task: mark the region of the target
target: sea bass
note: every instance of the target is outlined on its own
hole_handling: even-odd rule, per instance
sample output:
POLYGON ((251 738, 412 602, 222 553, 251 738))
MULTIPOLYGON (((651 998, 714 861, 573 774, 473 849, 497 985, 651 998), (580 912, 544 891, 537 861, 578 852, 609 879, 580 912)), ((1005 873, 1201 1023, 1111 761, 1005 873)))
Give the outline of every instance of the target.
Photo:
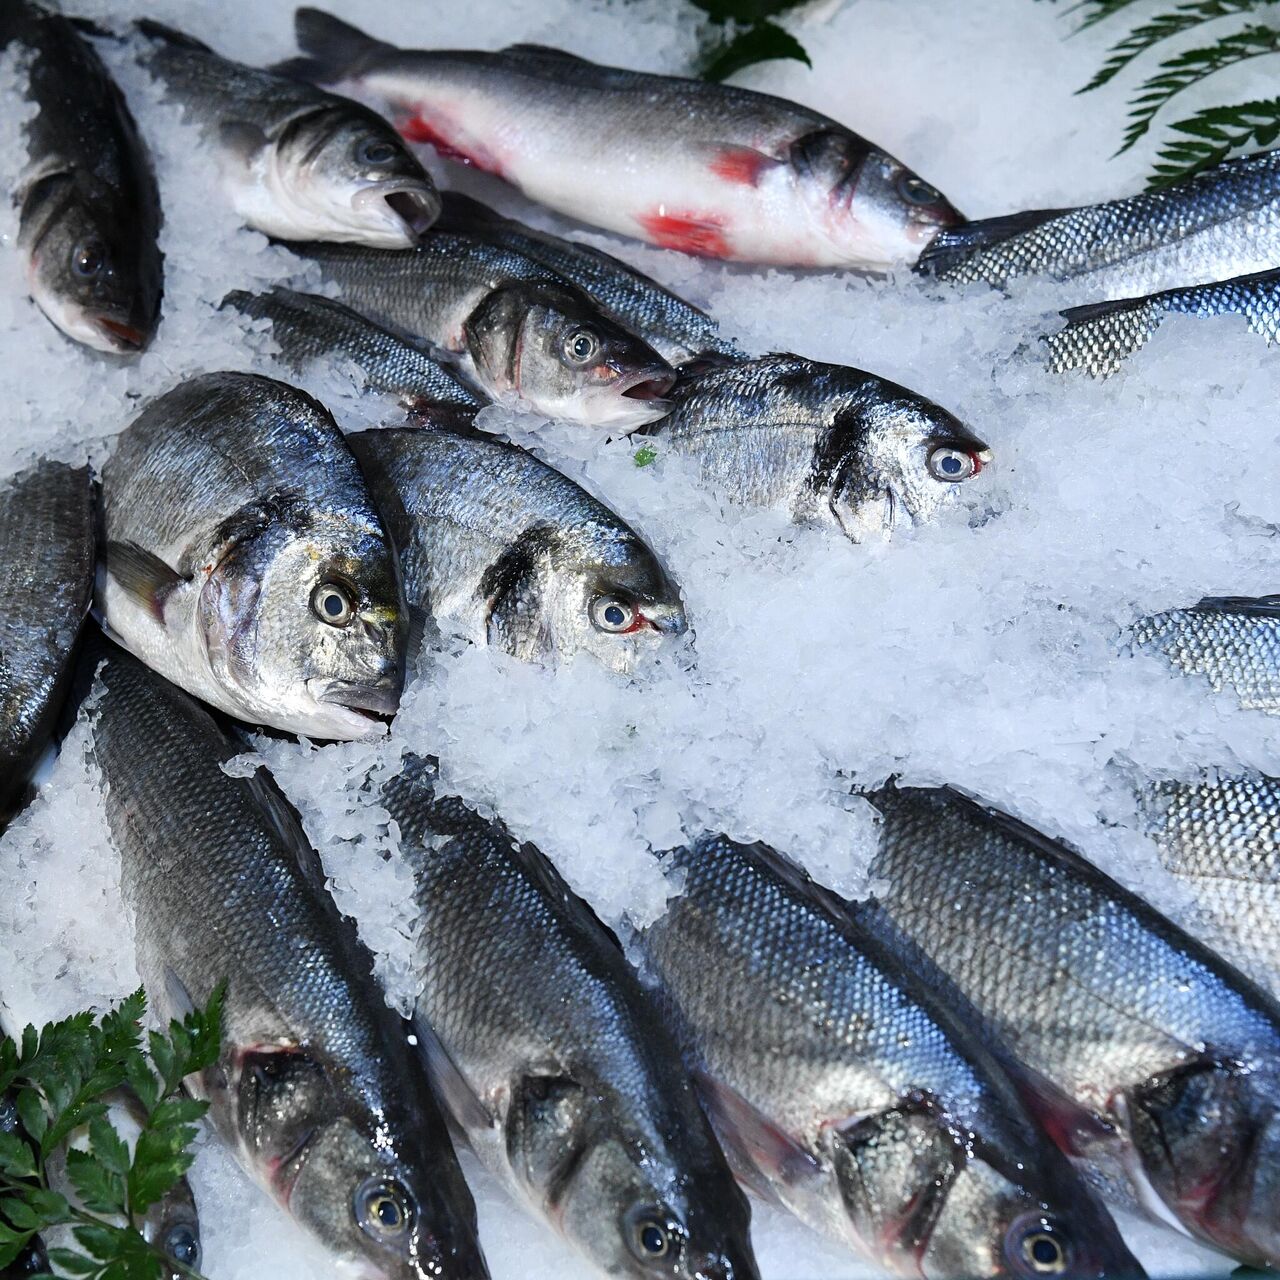
POLYGON ((786 510, 796 521, 831 525, 854 541, 890 534, 898 526, 926 522, 992 460, 991 451, 945 409, 906 388, 856 369, 818 363, 794 355, 777 354, 711 368, 683 379, 675 391, 675 406, 669 417, 644 431, 655 447, 695 459, 704 477, 733 501, 786 510))
POLYGON ((572 421, 625 428, 642 425, 663 415, 676 374, 652 347, 605 316, 584 293, 533 259, 473 236, 434 231, 410 254, 317 243, 290 247, 318 265, 326 281, 338 287, 344 300, 361 313, 422 339, 456 358, 466 373, 495 401, 572 421))
POLYGON ((222 58, 196 39, 146 19, 137 25, 153 44, 144 64, 212 142, 225 191, 245 225, 281 239, 330 239, 398 249, 413 244, 439 214, 440 202, 430 177, 387 123, 366 107, 285 77, 222 58))
POLYGON ((223 1052, 217 1064, 188 1083, 210 1103, 213 1126, 248 1172, 349 1271, 379 1280, 483 1280, 487 1273, 476 1238, 476 1213, 424 1072, 371 974, 373 960, 326 890, 324 870, 287 802, 265 771, 232 778, 222 765, 242 751, 197 703, 124 654, 113 654, 99 672, 106 689, 94 721, 93 749, 105 781, 107 821, 122 858, 122 889, 136 920, 139 969, 158 1014, 177 1018, 226 982, 223 1052))
POLYGON ((19 247, 25 256, 29 293, 48 319, 70 338, 105 353, 134 353, 149 344, 159 322, 162 287, 162 256, 159 249, 160 203, 149 159, 125 100, 96 53, 65 18, 26 0, 6 0, 0 11, 0 49, 18 49, 20 58, 30 58, 28 92, 38 111, 26 128, 27 161, 13 199, 20 207, 19 247))
POLYGON ((1280 339, 1280 270, 1270 270, 1221 282, 1169 290, 1146 297, 1087 305, 1062 312, 1068 325, 1044 339, 1049 351, 1049 368, 1055 373, 1080 368, 1101 379, 1118 372, 1125 361, 1148 343, 1168 315, 1178 313, 1205 316, 1232 314, 1243 316, 1252 331, 1263 336, 1269 345, 1280 339))
POLYGON ((11 802, 16 800, 51 733, 71 674, 73 651, 92 596, 95 553, 93 494, 88 470, 46 460, 0 487, 0 592, 7 604, 0 618, 0 822, 11 802))
POLYGON ((1091 206, 1027 212, 965 224, 941 233, 921 256, 917 269, 951 283, 984 282, 999 286, 1021 276, 1044 276, 1072 283, 1071 292, 1083 302, 1144 296, 1155 291, 1207 283, 1273 269, 1280 258, 1280 154, 1279 150, 1228 161, 1165 188, 1091 206))
POLYGON ((347 85, 386 101, 406 138, 434 146, 440 154, 500 176, 532 198, 574 218, 665 247, 712 257, 784 265, 884 270, 914 262, 929 239, 961 217, 943 195, 893 157, 829 118, 786 100, 726 85, 602 66, 552 48, 519 44, 498 52, 402 51, 313 8, 302 8, 296 15, 297 39, 307 57, 290 64, 294 71, 322 83, 347 85))
POLYGON ((641 657, 688 628, 679 589, 651 549, 623 520, 567 477, 520 448, 474 432, 382 428, 349 436, 347 441, 360 462, 398 550, 410 604, 479 643, 491 643, 528 662, 564 657, 585 649, 613 670, 630 671, 641 657))
POLYGON ((278 287, 260 295, 234 290, 221 303, 250 318, 270 320, 270 335, 280 347, 283 363, 298 373, 316 361, 352 363, 362 372, 367 388, 397 396, 409 409, 432 412, 433 419, 451 412, 460 420, 469 420, 485 401, 424 350, 332 299, 278 287))
POLYGON ((1147 1209, 1239 1260, 1262 1266, 1280 1261, 1280 1006, 1225 961, 1063 844, 951 790, 889 787, 867 796, 882 818, 879 849, 871 868, 881 910, 958 988, 987 1026, 1025 1068, 1024 1089, 1059 1142, 1074 1154, 1125 1169, 1147 1209))
POLYGON ((419 953, 426 981, 417 1007, 439 1091, 481 1161, 517 1198, 550 1222, 605 1275, 680 1280, 755 1280, 758 1274, 749 1245, 747 1203, 737 1188, 680 1060, 680 1053, 612 936, 536 848, 516 842, 501 823, 482 818, 458 798, 437 795, 435 764, 413 756, 383 790, 382 801, 399 828, 402 854, 414 870, 421 923, 419 953))
POLYGON ((398 565, 359 470, 331 416, 310 396, 269 378, 222 371, 192 378, 151 402, 120 438, 103 472, 105 559, 96 601, 110 633, 160 673, 217 708, 242 719, 323 738, 357 738, 381 730, 373 716, 395 713, 403 680, 407 625, 398 565))
POLYGON ((898 1275, 938 1280, 1065 1275, 1075 1278, 1143 1275, 1107 1214, 1060 1153, 1026 1113, 1013 1085, 964 1020, 945 1011, 889 941, 860 927, 849 908, 768 847, 708 836, 662 857, 665 872, 681 887, 664 917, 644 933, 640 946, 679 1027, 715 1120, 743 1178, 808 1222, 898 1275))

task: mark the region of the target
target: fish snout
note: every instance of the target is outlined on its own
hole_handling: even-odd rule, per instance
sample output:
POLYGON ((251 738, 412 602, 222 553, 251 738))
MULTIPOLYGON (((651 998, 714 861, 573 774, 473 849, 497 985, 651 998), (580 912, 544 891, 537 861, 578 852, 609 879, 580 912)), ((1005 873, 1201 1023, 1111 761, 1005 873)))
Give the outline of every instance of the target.
POLYGON ((620 394, 630 399, 652 403, 654 407, 666 406, 667 398, 676 385, 677 375, 675 371, 669 368, 653 368, 620 375, 617 386, 620 394))
POLYGON ((402 681, 398 675, 387 675, 375 681, 345 680, 332 680, 321 697, 320 701, 377 716, 393 717, 398 710, 402 691, 402 681))
POLYGON ((137 326, 106 316, 97 316, 94 321, 112 349, 122 354, 136 354, 144 349, 148 341, 148 334, 137 326))
POLYGON ((439 218, 442 206, 438 192, 426 182, 402 179, 371 184, 358 191, 352 198, 352 206, 358 213, 380 207, 391 215, 392 219, 400 224, 409 242, 417 242, 439 218))

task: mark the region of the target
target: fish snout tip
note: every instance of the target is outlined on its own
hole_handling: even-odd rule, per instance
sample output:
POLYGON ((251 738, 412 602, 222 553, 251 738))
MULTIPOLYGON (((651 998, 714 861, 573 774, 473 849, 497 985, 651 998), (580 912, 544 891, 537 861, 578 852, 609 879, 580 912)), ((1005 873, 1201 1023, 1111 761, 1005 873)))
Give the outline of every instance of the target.
POLYGON ((105 316, 100 316, 95 318, 95 323, 113 350, 121 354, 130 355, 138 354, 148 345, 149 334, 139 326, 105 316))
POLYGON ((667 405, 669 396, 676 386, 677 374, 675 370, 668 368, 635 371, 629 375, 623 375, 620 381, 619 391, 622 396, 634 400, 651 403, 655 407, 667 405))
POLYGON ((399 709, 402 692, 402 681, 394 676, 387 676, 375 681, 334 680, 320 697, 321 701, 377 717, 393 717, 399 709))

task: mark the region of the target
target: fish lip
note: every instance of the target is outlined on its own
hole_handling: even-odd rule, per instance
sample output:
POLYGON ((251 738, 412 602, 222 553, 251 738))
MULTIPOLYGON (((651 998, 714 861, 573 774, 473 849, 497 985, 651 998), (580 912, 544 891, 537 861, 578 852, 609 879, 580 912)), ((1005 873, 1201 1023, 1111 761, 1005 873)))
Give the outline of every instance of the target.
POLYGON ((372 720, 393 717, 398 712, 402 691, 400 682, 388 679, 371 684, 356 681, 336 680, 331 682, 319 698, 320 702, 339 706, 372 720))
POLYGON ((640 370, 629 374, 621 375, 618 381, 619 394, 627 398, 663 406, 669 406, 669 393, 674 389, 677 379, 675 371, 640 370))
POLYGON ((107 316, 96 316, 93 322, 117 351, 128 354, 134 354, 140 352, 146 347, 148 340, 147 332, 136 326, 107 316))
POLYGON ((441 201, 434 187, 424 181, 399 179, 369 184, 353 196, 352 203, 356 210, 361 211, 381 200, 394 218, 401 223, 409 239, 416 242, 433 226, 441 212, 441 201))

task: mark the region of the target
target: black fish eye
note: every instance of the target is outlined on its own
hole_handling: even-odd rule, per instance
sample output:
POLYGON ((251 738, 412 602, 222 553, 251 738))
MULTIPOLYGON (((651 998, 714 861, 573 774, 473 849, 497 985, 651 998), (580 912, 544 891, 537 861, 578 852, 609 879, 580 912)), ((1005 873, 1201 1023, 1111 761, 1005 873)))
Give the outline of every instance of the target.
POLYGON ((903 174, 897 184, 900 195, 909 203, 922 206, 941 202, 943 198, 941 192, 914 174, 903 174))
POLYGON ((1022 1245, 1023 1257, 1036 1275, 1052 1275, 1061 1274, 1066 1268, 1066 1257, 1064 1248, 1059 1240, 1047 1232, 1041 1231, 1028 1234, 1024 1239, 1022 1245))
POLYGON ((664 1257, 670 1248, 670 1235, 664 1226, 652 1220, 644 1220, 637 1225, 637 1238, 642 1254, 654 1258, 664 1257))
POLYGON ((579 329, 569 335, 564 344, 564 349, 567 357, 576 363, 586 364, 595 358, 599 350, 599 341, 589 330, 579 329))
POLYGON ((375 166, 386 165, 397 157, 398 148, 389 140, 377 137, 371 137, 363 140, 356 145, 356 157, 359 163, 375 166))
POLYGON ((367 1181, 358 1188, 355 1197, 355 1210, 358 1223, 366 1232, 385 1238, 391 1238, 402 1234, 408 1227, 411 1215, 407 1195, 402 1187, 394 1181, 378 1179, 367 1181))
POLYGON ((311 607, 316 616, 322 621, 335 627, 346 627, 355 615, 355 602, 350 592, 343 585, 333 582, 321 582, 313 591, 311 597, 311 607))
POLYGON ((611 633, 624 633, 634 629, 638 620, 637 610, 626 602, 613 597, 601 596, 593 600, 588 608, 591 622, 599 630, 611 633))
POLYGON ((189 1225, 181 1224, 169 1230, 163 1244, 163 1251, 167 1256, 180 1265, 194 1270, 198 1268, 201 1258, 201 1248, 195 1232, 189 1225))
POLYGON ((105 262, 105 250, 100 241, 90 240, 78 244, 74 249, 72 255, 72 267, 76 274, 86 278, 91 278, 99 274, 105 262))
POLYGON ((938 446, 931 450, 927 459, 927 465, 931 475, 941 481, 956 482, 965 480, 980 472, 981 464, 973 453, 950 446, 938 446))

